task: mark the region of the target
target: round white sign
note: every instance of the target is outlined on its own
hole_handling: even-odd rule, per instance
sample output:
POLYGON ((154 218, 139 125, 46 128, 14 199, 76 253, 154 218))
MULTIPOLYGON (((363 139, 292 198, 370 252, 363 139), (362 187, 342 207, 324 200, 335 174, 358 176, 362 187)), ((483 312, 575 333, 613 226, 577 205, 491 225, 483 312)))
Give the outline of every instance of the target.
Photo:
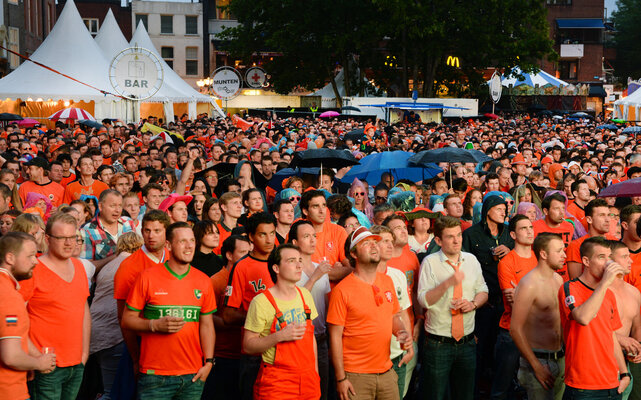
POLYGON ((238 71, 231 67, 222 67, 213 72, 212 78, 213 82, 211 86, 211 89, 214 95, 220 99, 227 100, 234 98, 239 94, 242 87, 242 78, 238 71))
POLYGON ((250 87, 255 88, 262 88, 266 86, 267 81, 267 77, 266 73, 262 68, 258 67, 252 67, 247 70, 245 77, 245 80, 250 87))
POLYGON ((156 94, 163 84, 164 73, 160 61, 156 55, 149 50, 138 47, 131 47, 122 51, 115 56, 110 65, 109 74, 110 81, 115 91, 123 97, 134 100, 144 100, 156 94))
POLYGON ((497 71, 495 71, 490 80, 489 85, 490 95, 492 99, 495 104, 498 103, 501 97, 502 91, 502 86, 501 79, 500 75, 495 72, 497 71))

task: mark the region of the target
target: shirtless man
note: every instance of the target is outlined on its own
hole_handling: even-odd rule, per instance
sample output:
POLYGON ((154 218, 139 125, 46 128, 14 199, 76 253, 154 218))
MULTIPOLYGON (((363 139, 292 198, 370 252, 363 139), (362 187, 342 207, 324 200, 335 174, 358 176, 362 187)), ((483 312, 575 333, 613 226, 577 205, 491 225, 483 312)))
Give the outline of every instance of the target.
POLYGON ((557 295, 564 279, 555 272, 563 268, 566 256, 564 243, 560 235, 546 232, 538 235, 533 244, 533 250, 538 262, 537 266, 520 280, 514 295, 510 333, 521 355, 518 377, 521 384, 526 390, 529 400, 549 400, 562 398, 564 387, 564 353, 562 347, 561 325, 557 295))
MULTIPOLYGON (((616 332, 618 341, 622 349, 627 356, 628 363, 640 364, 641 360, 641 345, 637 339, 630 336, 634 332, 638 336, 641 332, 641 316, 639 312, 641 305, 641 294, 638 289, 623 280, 623 278, 617 278, 610 287, 615 296, 622 326, 616 332)), ((632 259, 628 248, 623 242, 611 241, 610 243, 611 253, 610 258, 623 267, 626 275, 631 271, 632 259)), ((636 383, 636 392, 641 391, 641 382, 635 379, 622 395, 622 399, 627 400, 636 383)))

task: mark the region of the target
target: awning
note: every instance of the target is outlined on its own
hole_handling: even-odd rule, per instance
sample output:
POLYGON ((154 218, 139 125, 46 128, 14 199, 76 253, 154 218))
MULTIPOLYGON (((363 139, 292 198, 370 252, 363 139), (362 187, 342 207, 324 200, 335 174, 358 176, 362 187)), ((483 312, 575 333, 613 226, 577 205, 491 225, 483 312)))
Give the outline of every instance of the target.
POLYGON ((419 103, 397 102, 387 102, 383 104, 358 105, 361 107, 375 107, 395 109, 412 110, 438 110, 449 109, 468 110, 469 108, 449 106, 445 106, 440 103, 419 103))
POLYGON ((604 23, 602 18, 585 18, 583 19, 558 19, 556 20, 558 28, 563 29, 604 29, 605 27, 604 23))
POLYGON ((590 85, 588 97, 607 97, 607 94, 603 86, 597 85, 590 85))

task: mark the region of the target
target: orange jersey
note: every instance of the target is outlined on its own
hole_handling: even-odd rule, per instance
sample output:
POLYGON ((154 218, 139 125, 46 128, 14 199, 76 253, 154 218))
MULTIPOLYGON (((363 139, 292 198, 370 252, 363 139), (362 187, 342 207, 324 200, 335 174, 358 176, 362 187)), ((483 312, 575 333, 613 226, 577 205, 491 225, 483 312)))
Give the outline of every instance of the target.
MULTIPOLYGON (((23 352, 28 354, 28 348, 29 318, 23 297, 18 291, 18 283, 5 271, 0 272, 0 340, 9 339, 20 339, 20 344, 23 352)), ((0 361, 0 398, 5 399, 26 399, 30 397, 27 388, 27 375, 26 371, 21 371, 10 368, 0 361)))
POLYGON ((110 188, 104 183, 95 179, 92 185, 87 186, 83 186, 79 180, 70 183, 65 187, 63 203, 70 204, 74 200, 79 199, 81 195, 90 195, 99 198, 100 194, 105 190, 110 188))
POLYGON ((583 226, 586 230, 587 232, 588 228, 588 225, 585 214, 585 210, 579 206, 574 202, 571 202, 567 207, 567 212, 568 212, 574 216, 583 226))
POLYGON ((64 187, 57 183, 52 181, 43 185, 30 181, 26 181, 20 185, 18 192, 23 204, 26 204, 27 196, 29 192, 38 193, 49 199, 54 207, 58 207, 62 204, 64 193, 64 187))
POLYGON ((27 303, 31 326, 29 336, 31 340, 38 350, 44 347, 55 347, 56 361, 57 367, 67 367, 80 364, 82 359, 83 324, 85 308, 89 294, 88 280, 82 263, 77 259, 71 258, 74 270, 74 275, 71 282, 67 282, 40 261, 34 268, 32 278, 21 282, 20 292, 27 303))
POLYGON ((143 271, 152 267, 162 264, 169 259, 169 252, 165 251, 163 257, 158 263, 151 259, 143 249, 141 248, 122 261, 114 277, 114 298, 117 300, 126 300, 133 285, 136 280, 143 271))
MULTIPOLYGON (((591 236, 589 234, 577 239, 572 241, 566 249, 566 256, 567 254, 566 262, 574 262, 582 264, 582 261, 580 253, 580 246, 585 240, 591 236)), ((617 240, 608 234, 604 237, 609 240, 617 240)))
MULTIPOLYGON (((524 258, 518 255, 515 250, 511 250, 508 254, 501 259, 498 264, 498 274, 499 284, 501 291, 515 288, 523 277, 535 267, 537 266, 537 260, 532 250, 530 258, 524 258)), ((504 310, 499 323, 499 326, 507 330, 510 330, 511 312, 511 304, 507 302, 505 296, 503 296, 504 310)))
POLYGON ((225 301, 225 306, 241 309, 246 312, 249 308, 252 299, 258 294, 272 287, 273 283, 267 268, 267 261, 260 260, 252 257, 251 255, 247 255, 237 262, 233 267, 230 273, 225 301))
POLYGON ((316 233, 317 243, 315 252, 312 256, 312 261, 317 263, 321 262, 325 258, 332 265, 345 259, 346 257, 344 248, 347 237, 347 233, 344 228, 336 224, 330 222, 328 217, 323 225, 322 231, 316 233))
POLYGON ((196 373, 203 365, 203 355, 200 339, 200 316, 213 313, 217 308, 210 278, 200 271, 191 266, 184 275, 178 276, 166 264, 157 265, 142 272, 134 284, 127 298, 127 307, 132 310, 139 311, 146 319, 153 320, 167 316, 182 317, 186 323, 178 332, 170 334, 141 332, 140 372, 145 374, 168 375, 183 375, 196 373))
POLYGON ((634 286, 641 291, 641 248, 634 252, 630 249, 630 256, 632 259, 632 264, 630 273, 625 276, 624 280, 634 286))
POLYGON ((411 298, 417 283, 418 275, 420 264, 415 253, 411 251, 409 245, 405 245, 400 256, 392 259, 388 260, 387 265, 389 267, 395 268, 401 271, 405 274, 407 281, 407 285, 409 292, 409 298, 411 298))
MULTIPOLYGON (((239 359, 241 351, 241 334, 242 328, 238 326, 227 326, 222 328, 216 327, 216 334, 215 349, 214 353, 215 357, 220 357, 234 359, 239 359)), ((211 277, 211 280, 217 304, 223 304, 230 272, 228 268, 224 267, 211 277)))
POLYGON ((616 299, 612 291, 608 289, 595 318, 590 321, 588 325, 583 326, 572 319, 570 305, 577 307, 582 304, 593 294, 594 290, 586 285, 577 278, 559 288, 558 296, 565 347, 565 385, 578 389, 596 390, 617 388, 619 384, 619 369, 614 354, 613 332, 622 326, 617 307, 616 299), (565 293, 565 285, 569 285, 569 297, 565 293))
POLYGON ((63 177, 60 183, 61 186, 65 187, 70 183, 76 180, 76 178, 75 174, 71 173, 70 176, 66 177, 63 177))
POLYGON ((216 255, 220 255, 221 253, 222 246, 224 241, 231 236, 231 232, 233 228, 228 228, 223 222, 217 224, 217 226, 219 233, 219 244, 213 251, 216 255))
POLYGON ((571 223, 567 221, 563 221, 558 227, 551 227, 545 223, 545 219, 541 219, 533 222, 533 227, 535 236, 538 236, 540 233, 545 232, 555 233, 560 235, 563 241, 566 248, 567 248, 571 241, 574 233, 574 227, 571 223))
POLYGON ((373 286, 356 277, 353 272, 335 286, 331 293, 327 317, 327 323, 344 327, 342 342, 344 366, 345 371, 356 373, 384 373, 392 367, 389 352, 392 333, 392 325, 393 317, 400 309, 393 282, 389 276, 378 272, 373 286))

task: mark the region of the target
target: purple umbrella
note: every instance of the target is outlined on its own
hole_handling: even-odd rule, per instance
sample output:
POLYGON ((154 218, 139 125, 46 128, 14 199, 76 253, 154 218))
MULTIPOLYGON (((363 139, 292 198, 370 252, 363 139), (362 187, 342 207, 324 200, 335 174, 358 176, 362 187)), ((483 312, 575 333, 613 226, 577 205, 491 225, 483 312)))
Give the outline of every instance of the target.
POLYGON ((338 112, 334 111, 327 111, 320 114, 319 118, 329 118, 336 117, 340 115, 338 112))
POLYGON ((601 191, 598 195, 598 197, 630 197, 641 196, 641 178, 634 178, 619 183, 613 184, 607 187, 601 191))

